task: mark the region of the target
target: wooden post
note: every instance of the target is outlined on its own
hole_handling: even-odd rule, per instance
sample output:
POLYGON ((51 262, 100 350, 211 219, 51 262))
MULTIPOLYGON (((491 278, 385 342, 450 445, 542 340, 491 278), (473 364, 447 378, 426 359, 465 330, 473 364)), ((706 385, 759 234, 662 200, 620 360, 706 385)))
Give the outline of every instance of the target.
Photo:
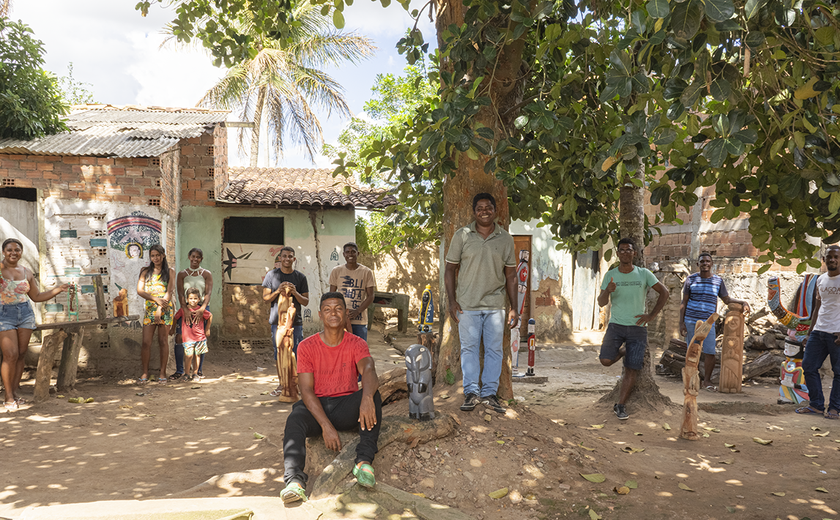
POLYGON ((75 386, 77 373, 79 356, 85 332, 85 327, 79 327, 70 332, 69 338, 65 339, 57 377, 57 389, 62 392, 71 390, 75 386))
POLYGON ((104 289, 102 277, 99 273, 91 276, 95 291, 95 299, 97 310, 97 319, 107 319, 107 308, 104 293, 104 289))
POLYGON ((729 303, 724 323, 724 332, 722 346, 721 365, 719 385, 719 392, 726 393, 740 393, 742 388, 743 362, 744 326, 743 305, 739 303, 729 303))
POLYGON ((50 335, 43 341, 36 371, 34 398, 35 403, 43 402, 49 398, 49 391, 52 371, 55 360, 55 355, 59 344, 63 343, 68 334, 63 329, 59 329, 50 335))
POLYGON ((698 367, 702 348, 702 343, 710 331, 714 323, 719 318, 718 313, 714 313, 704 322, 698 320, 695 329, 695 334, 688 345, 685 363, 682 373, 684 385, 684 404, 679 437, 691 440, 699 440, 700 436, 697 430, 697 396, 699 392, 700 384, 698 367))

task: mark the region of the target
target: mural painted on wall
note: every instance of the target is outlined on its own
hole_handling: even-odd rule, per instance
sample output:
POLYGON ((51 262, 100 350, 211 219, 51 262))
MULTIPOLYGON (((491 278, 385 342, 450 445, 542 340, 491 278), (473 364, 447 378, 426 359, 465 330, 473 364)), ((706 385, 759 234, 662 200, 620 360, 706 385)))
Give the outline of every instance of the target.
POLYGON ((143 300, 136 294, 136 285, 141 270, 149 264, 148 251, 152 245, 161 243, 161 221, 139 211, 133 211, 128 215, 117 217, 107 222, 107 227, 111 272, 109 288, 109 294, 114 296, 113 307, 115 316, 124 315, 143 315, 143 300))
POLYGON ((279 256, 282 245, 249 244, 239 243, 222 243, 222 274, 224 283, 243 284, 261 284, 266 274, 272 269, 279 267, 279 256))

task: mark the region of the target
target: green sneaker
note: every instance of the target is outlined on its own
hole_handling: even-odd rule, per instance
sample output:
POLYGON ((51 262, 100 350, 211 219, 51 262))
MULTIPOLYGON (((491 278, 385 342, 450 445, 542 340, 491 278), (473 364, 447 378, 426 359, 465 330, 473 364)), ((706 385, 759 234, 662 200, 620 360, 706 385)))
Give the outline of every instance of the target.
POLYGON ((363 464, 354 466, 353 471, 353 475, 357 478, 357 482, 364 487, 371 488, 375 486, 376 482, 374 471, 371 465, 364 462, 363 464))
POLYGON ((281 492, 280 496, 284 503, 286 504, 302 500, 304 502, 308 500, 305 494, 304 488, 297 482, 291 482, 281 492))

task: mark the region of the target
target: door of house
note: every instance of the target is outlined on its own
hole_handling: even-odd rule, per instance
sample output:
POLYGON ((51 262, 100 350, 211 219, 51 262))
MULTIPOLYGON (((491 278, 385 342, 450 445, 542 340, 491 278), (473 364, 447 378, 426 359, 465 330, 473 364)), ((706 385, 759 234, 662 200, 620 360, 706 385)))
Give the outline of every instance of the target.
POLYGON ((528 275, 525 281, 527 290, 525 295, 524 308, 521 317, 522 324, 521 329, 521 337, 523 341, 527 341, 527 322, 530 317, 531 303, 531 277, 533 257, 531 255, 531 247, 532 235, 514 235, 515 253, 518 268, 520 260, 520 251, 527 251, 529 260, 528 265, 528 275))
POLYGON ((575 255, 573 280, 572 313, 573 331, 591 331, 597 324, 596 316, 599 310, 595 303, 599 289, 599 251, 588 251, 575 255))

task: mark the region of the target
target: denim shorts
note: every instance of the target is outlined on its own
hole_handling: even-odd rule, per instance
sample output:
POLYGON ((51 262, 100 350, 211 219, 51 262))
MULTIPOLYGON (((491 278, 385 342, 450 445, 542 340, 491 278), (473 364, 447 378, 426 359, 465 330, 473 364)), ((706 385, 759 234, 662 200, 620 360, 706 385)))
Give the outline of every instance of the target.
POLYGON ((31 329, 33 330, 37 328, 34 312, 28 301, 15 304, 6 304, 0 305, 0 332, 19 329, 31 329))
POLYGON ((644 355, 647 345, 647 328, 642 326, 626 326, 613 323, 609 323, 604 335, 599 358, 613 360, 618 356, 619 349, 624 343, 626 352, 623 363, 625 367, 634 370, 639 370, 643 369, 644 355))

